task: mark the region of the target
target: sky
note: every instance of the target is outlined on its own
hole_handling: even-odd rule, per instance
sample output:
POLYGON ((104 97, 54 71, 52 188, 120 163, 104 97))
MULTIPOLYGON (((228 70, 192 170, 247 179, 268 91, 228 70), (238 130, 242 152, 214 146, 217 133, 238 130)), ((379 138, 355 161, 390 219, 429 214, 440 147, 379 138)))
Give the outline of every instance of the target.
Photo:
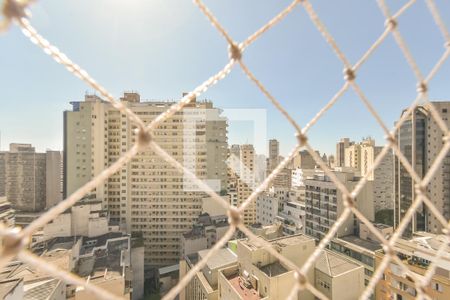
MULTIPOLYGON (((182 93, 191 90, 224 67, 228 60, 227 43, 192 2, 184 0, 41 0, 31 7, 32 16, 30 22, 46 38, 87 71, 118 99, 124 91, 138 91, 143 99, 179 99, 182 93)), ((0 36, 0 112, 1 150, 6 150, 11 142, 31 143, 40 151, 47 149, 62 149, 63 133, 63 111, 71 108, 69 102, 83 100, 85 93, 93 93, 92 89, 55 62, 31 42, 15 26, 0 36)), ((280 102, 302 127, 321 109, 344 84, 343 65, 315 27, 302 7, 297 5, 294 11, 250 46, 243 54, 243 60, 254 74, 280 102)), ((237 120, 229 125, 229 143, 255 143, 255 131, 263 131, 266 137, 279 139, 282 154, 288 153, 295 145, 294 129, 236 65, 229 75, 206 92, 199 99, 211 99, 217 107, 228 109, 243 109, 251 121, 237 120), (251 109, 266 113, 266 126, 253 126, 251 109)), ((357 82, 389 128, 416 96, 416 80, 393 37, 389 36, 357 73, 357 82)), ((384 31, 384 18, 375 0, 346 0, 334 1, 310 1, 317 13, 351 63, 355 63, 384 31)), ((353 91, 349 90, 309 131, 309 141, 316 150, 334 155, 336 141, 344 136, 359 141, 362 137, 373 136, 379 145, 384 144, 384 133, 353 91)), ((206 4, 237 43, 243 41, 291 2, 282 0, 228 0, 224 1, 204 0, 206 4)), ((420 0, 397 20, 400 31, 423 73, 427 74, 444 52, 444 40, 424 2, 420 0)), ((450 59, 429 84, 430 98, 436 100, 450 100, 450 59)), ((450 1, 436 1, 444 22, 450 29, 450 1)), ((395 11, 407 1, 388 1, 391 11, 395 11)), ((267 152, 264 146, 258 146, 257 153, 267 152)))

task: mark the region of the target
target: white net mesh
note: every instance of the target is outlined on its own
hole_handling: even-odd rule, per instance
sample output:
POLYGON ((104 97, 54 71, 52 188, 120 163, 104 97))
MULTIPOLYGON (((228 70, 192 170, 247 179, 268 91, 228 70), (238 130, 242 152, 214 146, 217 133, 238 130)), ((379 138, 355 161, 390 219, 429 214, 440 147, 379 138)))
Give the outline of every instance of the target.
POLYGON ((150 148, 164 160, 193 180, 206 193, 228 209, 230 227, 228 231, 200 261, 165 295, 164 299, 174 299, 214 254, 232 237, 234 232, 238 229, 294 271, 297 279, 289 298, 296 298, 298 291, 306 289, 322 300, 327 298, 314 287, 314 283, 309 282, 306 275, 346 218, 353 214, 382 242, 385 254, 361 296, 362 300, 370 297, 388 264, 394 262, 413 279, 418 297, 423 298, 430 298, 425 288, 429 283, 435 271, 437 262, 447 249, 449 223, 426 194, 426 189, 450 148, 449 130, 428 98, 428 85, 450 54, 450 35, 443 22, 433 0, 425 0, 428 8, 443 37, 445 47, 441 57, 425 77, 416 63, 398 29, 398 18, 406 11, 415 4, 414 0, 408 2, 394 14, 390 12, 384 0, 378 0, 378 6, 386 18, 385 29, 379 37, 356 63, 352 65, 346 57, 313 8, 308 0, 295 0, 266 24, 241 43, 235 42, 207 7, 199 0, 193 1, 211 23, 226 40, 229 46, 229 62, 218 72, 198 86, 146 126, 140 118, 116 99, 84 70, 72 61, 61 51, 40 35, 32 26, 28 20, 26 10, 31 1, 22 0, 5 0, 2 9, 3 20, 0 26, 0 30, 6 30, 13 23, 20 27, 24 35, 69 71, 94 89, 115 108, 128 117, 139 129, 136 142, 123 156, 86 184, 56 206, 46 212, 24 229, 1 228, 0 233, 3 238, 3 249, 0 259, 0 268, 15 257, 47 272, 53 276, 73 285, 80 286, 93 293, 100 299, 112 299, 119 298, 75 275, 59 269, 27 250, 29 239, 33 233, 69 208, 127 163, 140 151, 150 148), (297 145, 290 153, 238 208, 231 207, 227 202, 152 140, 152 131, 159 125, 229 74, 236 63, 248 77, 283 115, 295 129, 297 137, 297 145), (348 190, 345 186, 326 165, 308 142, 309 129, 351 88, 375 119, 386 135, 387 142, 380 154, 376 158, 372 168, 366 174, 377 168, 385 155, 392 149, 397 158, 416 184, 416 196, 394 233, 388 240, 355 206, 355 199, 368 180, 367 175, 362 178, 353 190, 348 190), (288 15, 295 9, 304 9, 315 26, 343 64, 345 83, 324 107, 302 129, 276 99, 255 76, 244 63, 243 54, 246 48, 262 35, 288 15), (299 267, 285 258, 268 242, 252 233, 242 222, 243 210, 264 191, 300 149, 306 149, 342 194, 345 202, 345 209, 321 241, 303 266, 299 267), (417 80, 417 96, 410 106, 390 131, 356 82, 356 75, 359 69, 391 33, 417 80), (441 224, 447 241, 438 249, 436 261, 432 262, 423 278, 416 276, 397 256, 393 247, 412 219, 415 212, 420 205, 425 205, 441 224), (401 126, 417 106, 426 103, 430 105, 431 116, 443 132, 443 147, 425 176, 421 178, 398 147, 396 135, 401 126))

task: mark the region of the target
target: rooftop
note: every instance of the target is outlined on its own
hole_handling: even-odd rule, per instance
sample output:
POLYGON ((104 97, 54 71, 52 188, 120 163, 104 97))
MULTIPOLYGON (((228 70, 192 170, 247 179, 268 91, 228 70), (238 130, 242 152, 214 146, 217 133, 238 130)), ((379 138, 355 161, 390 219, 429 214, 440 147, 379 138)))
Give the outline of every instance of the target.
POLYGON ((381 244, 371 241, 364 240, 356 236, 352 235, 348 235, 348 236, 341 237, 336 239, 335 241, 338 240, 344 241, 343 245, 350 246, 355 246, 363 248, 372 252, 376 251, 382 248, 381 244), (353 245, 349 245, 346 243, 349 243, 353 245))
POLYGON ((320 271, 332 277, 336 277, 342 274, 362 267, 359 265, 350 261, 339 255, 334 253, 327 250, 324 250, 318 258, 315 264, 315 268, 320 271))
POLYGON ((50 297, 61 281, 59 279, 55 279, 51 278, 46 280, 35 282, 24 286, 24 299, 32 300, 37 299, 47 299, 50 297))
POLYGON ((270 243, 275 244, 282 246, 295 245, 306 242, 310 241, 314 241, 314 238, 307 236, 303 234, 297 234, 295 235, 285 236, 278 238, 270 240, 269 241, 270 243))
POLYGON ((236 274, 232 276, 228 278, 227 278, 230 284, 234 289, 240 297, 241 299, 246 300, 259 300, 260 298, 258 292, 250 285, 245 284, 245 282, 242 277, 241 277, 237 274, 236 274))
POLYGON ((3 299, 7 298, 6 296, 12 291, 16 288, 15 287, 23 280, 20 278, 13 278, 15 279, 11 279, 0 281, 0 298, 3 299))
POLYGON ((95 237, 84 237, 82 246, 80 250, 80 255, 82 255, 91 252, 94 247, 98 247, 103 246, 107 244, 108 240, 124 237, 125 238, 129 237, 130 236, 124 234, 121 232, 108 232, 108 233, 95 237))
POLYGON ((260 267, 260 270, 270 277, 274 277, 285 273, 289 271, 288 269, 287 269, 278 262, 276 262, 260 267))
MULTIPOLYGON (((224 266, 226 266, 235 262, 237 262, 237 257, 234 252, 227 248, 223 248, 219 250, 207 261, 207 264, 208 268, 212 270, 220 268, 224 266)), ((207 249, 206 250, 202 250, 198 252, 198 255, 201 260, 202 258, 211 250, 207 249)))

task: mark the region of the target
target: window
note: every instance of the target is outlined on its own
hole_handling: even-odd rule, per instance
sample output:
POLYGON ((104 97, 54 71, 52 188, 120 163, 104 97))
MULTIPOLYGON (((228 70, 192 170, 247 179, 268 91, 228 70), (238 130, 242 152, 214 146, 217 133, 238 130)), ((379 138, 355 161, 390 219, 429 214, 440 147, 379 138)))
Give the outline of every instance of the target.
POLYGON ((443 292, 443 288, 442 285, 436 282, 434 283, 433 284, 433 289, 440 292, 443 292))

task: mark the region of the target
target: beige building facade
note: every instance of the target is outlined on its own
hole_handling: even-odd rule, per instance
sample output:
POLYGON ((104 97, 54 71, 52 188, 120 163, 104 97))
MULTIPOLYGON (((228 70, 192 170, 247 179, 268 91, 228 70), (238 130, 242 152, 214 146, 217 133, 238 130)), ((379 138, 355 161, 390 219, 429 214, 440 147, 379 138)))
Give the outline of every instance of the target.
MULTIPOLYGON (((144 239, 146 264, 153 266, 165 266, 178 262, 181 248, 180 243, 181 234, 191 228, 202 211, 202 199, 205 195, 198 187, 149 149, 138 154, 118 172, 110 177, 92 192, 96 198, 102 201, 104 208, 109 210, 111 221, 116 223, 129 233, 142 232, 144 239)), ((132 147, 136 137, 134 131, 136 126, 125 116, 99 97, 87 94, 84 101, 72 102, 73 109, 64 113, 65 133, 64 143, 65 181, 64 193, 68 195, 100 173, 132 147)), ((154 140, 168 153, 218 192, 226 188, 227 177, 225 161, 227 154, 227 124, 219 109, 213 107, 212 101, 194 101, 163 123, 153 133, 154 140)), ((170 101, 142 101, 138 93, 125 93, 120 102, 148 124, 176 102, 170 101)))
POLYGON ((15 209, 26 212, 38 212, 57 203, 62 200, 61 187, 61 153, 58 151, 53 151, 49 150, 45 153, 37 153, 31 144, 25 144, 11 143, 9 151, 0 151, 0 196, 6 196, 15 209))
MULTIPOLYGON (((314 177, 305 180, 306 189, 305 204, 306 214, 305 229, 305 233, 316 238, 316 239, 321 240, 344 211, 345 207, 343 195, 333 182, 322 172, 318 172, 314 177)), ((373 191, 373 186, 372 182, 368 181, 361 190, 356 198, 355 204, 359 211, 363 213, 365 217, 372 221, 374 220, 373 191)), ((334 171, 335 176, 344 184, 349 191, 352 191, 361 178, 353 172, 346 172, 334 171)), ((355 219, 352 214, 342 223, 337 232, 337 237, 353 234, 357 232, 359 220, 355 219)))
MULTIPOLYGON (((436 235, 424 232, 416 232, 410 240, 400 239, 395 243, 394 248, 398 256, 413 274, 419 278, 424 278, 431 262, 435 262, 438 249, 446 240, 443 235, 436 235)), ((411 276, 404 273, 396 263, 391 261, 385 270, 382 277, 376 286, 375 294, 376 298, 381 300, 388 299, 392 299, 396 300, 405 299, 410 300, 418 298, 418 294, 411 276)), ((424 292, 432 299, 441 300, 450 299, 450 250, 447 246, 447 250, 438 262, 436 262, 437 266, 433 276, 431 277, 430 284, 424 288, 424 292)), ((385 254, 382 250, 376 251, 376 266, 379 266, 385 254)))

